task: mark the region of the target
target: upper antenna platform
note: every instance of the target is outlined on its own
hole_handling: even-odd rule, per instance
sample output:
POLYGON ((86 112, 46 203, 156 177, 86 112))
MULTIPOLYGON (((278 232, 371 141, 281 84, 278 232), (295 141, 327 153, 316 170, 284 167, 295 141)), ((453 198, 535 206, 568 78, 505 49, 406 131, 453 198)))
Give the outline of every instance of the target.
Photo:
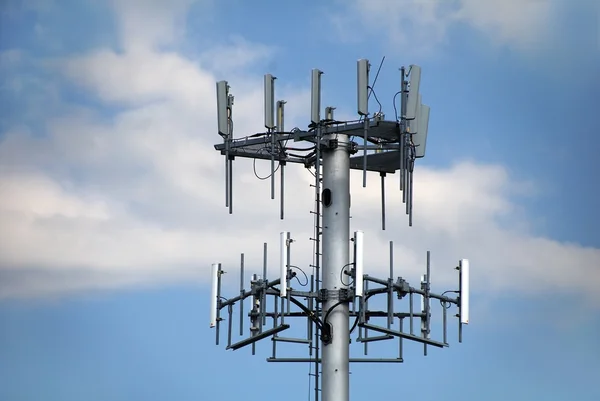
POLYGON ((385 116, 379 112, 370 117, 368 109, 369 91, 374 92, 374 88, 369 85, 370 63, 365 59, 357 60, 357 111, 360 119, 352 121, 336 121, 333 116, 334 107, 328 106, 325 113, 325 119, 321 119, 321 80, 323 72, 314 68, 311 73, 311 123, 306 131, 296 127, 288 131, 284 129, 284 99, 276 102, 276 121, 274 116, 275 98, 275 77, 269 73, 264 76, 265 131, 234 138, 232 127, 232 114, 233 96, 229 94, 229 84, 225 81, 218 82, 217 87, 219 133, 223 138, 223 142, 214 146, 226 159, 226 205, 232 214, 232 182, 231 178, 232 162, 236 157, 271 160, 271 199, 275 199, 275 172, 279 168, 281 193, 280 206, 280 218, 284 218, 284 166, 288 163, 297 163, 316 170, 316 174, 320 174, 321 152, 326 147, 336 146, 336 142, 326 138, 332 136, 344 135, 350 138, 360 138, 359 142, 350 140, 348 144, 350 169, 363 170, 363 187, 367 185, 367 171, 379 172, 381 177, 382 229, 385 229, 385 178, 387 174, 400 173, 400 189, 403 193, 402 199, 409 217, 409 226, 412 226, 413 184, 414 161, 425 156, 430 108, 423 103, 419 90, 421 71, 419 66, 413 65, 407 70, 401 68, 401 85, 395 97, 400 94, 400 115, 394 120, 384 120, 385 116), (305 147, 289 146, 289 141, 309 144, 305 147), (410 81, 404 79, 408 74, 410 81))

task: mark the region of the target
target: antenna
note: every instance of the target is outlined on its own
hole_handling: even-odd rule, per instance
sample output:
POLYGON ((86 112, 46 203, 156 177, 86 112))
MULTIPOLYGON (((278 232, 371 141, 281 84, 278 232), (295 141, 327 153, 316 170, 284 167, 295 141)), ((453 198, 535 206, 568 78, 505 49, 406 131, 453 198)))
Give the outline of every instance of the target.
POLYGON ((278 100, 276 108, 277 108, 277 112, 276 127, 277 132, 282 133, 285 131, 284 124, 284 106, 287 102, 283 100, 278 100))
POLYGON ((225 157, 225 205, 229 210, 229 214, 233 213, 232 198, 232 163, 235 156, 231 155, 230 149, 233 133, 233 128, 232 119, 233 115, 232 108, 234 101, 233 95, 229 94, 229 87, 227 81, 220 81, 216 83, 217 101, 217 108, 218 130, 219 134, 223 139, 223 148, 221 152, 225 157))
POLYGON ((460 312, 460 324, 469 324, 469 260, 466 259, 462 259, 459 264, 460 276, 460 306, 459 304, 460 312))
POLYGON ((367 175, 368 161, 367 157, 368 149, 367 147, 368 141, 369 121, 367 117, 368 116, 369 80, 369 61, 365 59, 361 59, 357 61, 357 102, 358 114, 364 117, 363 138, 363 156, 362 158, 363 162, 362 166, 363 172, 363 187, 367 187, 367 175))
POLYGON ((311 122, 314 124, 318 124, 320 121, 321 85, 321 76, 323 72, 317 69, 313 69, 311 77, 311 122))
POLYGON ((212 328, 216 326, 217 320, 217 315, 218 307, 217 309, 218 297, 218 279, 220 267, 220 263, 212 264, 211 289, 210 310, 210 327, 212 328))
POLYGON ((359 297, 363 296, 364 252, 364 235, 363 231, 355 231, 354 236, 354 278, 355 296, 359 297))
POLYGON ((270 74, 265 74, 264 79, 264 109, 265 117, 264 115, 265 128, 270 129, 275 128, 274 119, 274 82, 276 78, 270 74))
POLYGON ((288 132, 284 127, 284 100, 276 102, 276 121, 273 123, 274 76, 265 75, 265 132, 249 133, 233 138, 233 97, 225 80, 217 84, 219 131, 224 142, 214 146, 226 158, 226 202, 231 213, 231 192, 232 162, 236 157, 271 160, 271 194, 274 199, 275 161, 281 170, 281 218, 283 220, 284 166, 291 164, 312 170, 314 177, 314 239, 313 263, 308 266, 293 265, 291 254, 292 235, 287 231, 280 232, 279 277, 274 280, 267 279, 267 243, 263 248, 262 275, 252 274, 249 288, 244 286, 246 265, 241 254, 239 295, 227 298, 221 297, 221 264, 213 265, 210 326, 215 327, 217 346, 220 338, 220 321, 227 320, 227 349, 237 350, 248 347, 253 356, 262 339, 269 338, 271 352, 266 361, 274 363, 311 363, 314 367, 314 401, 349 401, 349 367, 351 363, 404 363, 403 350, 406 342, 423 344, 425 356, 429 347, 443 348, 448 346, 446 325, 448 310, 456 305, 459 328, 458 339, 462 342, 462 326, 468 323, 469 306, 468 261, 459 261, 459 289, 437 293, 432 291, 430 257, 428 251, 426 270, 420 283, 413 286, 404 278, 395 276, 393 244, 390 240, 389 277, 379 278, 364 273, 364 231, 350 232, 350 170, 362 170, 364 187, 368 171, 378 173, 381 178, 382 229, 385 229, 385 175, 398 173, 403 200, 412 226, 413 175, 415 159, 424 155, 430 109, 420 103, 420 67, 412 65, 406 81, 406 69, 401 67, 400 118, 388 121, 381 110, 370 117, 368 112, 369 86, 369 60, 363 59, 357 61, 357 109, 360 121, 339 121, 334 118, 334 106, 325 107, 325 118, 321 119, 321 70, 313 69, 311 73, 311 114, 307 129, 295 128, 288 132), (431 338, 431 299, 442 303, 442 340, 431 338), (369 343, 383 341, 398 345, 393 355, 381 358, 369 357, 369 343), (350 352, 352 335, 362 344, 364 355, 358 356, 350 352), (373 308, 370 299, 376 296, 387 297, 386 309, 373 308), (234 307, 239 311, 239 330, 234 330, 234 307), (421 296, 421 310, 413 305, 415 296, 421 296), (252 302, 250 310, 244 315, 244 304, 248 298, 252 302), (289 141, 305 143, 306 147, 287 146, 289 141), (244 333, 243 320, 249 318, 250 330, 244 333), (414 327, 415 319, 421 322, 421 333, 414 327), (291 326, 294 337, 283 335, 291 326), (455 299, 447 293, 459 294, 455 299))
POLYGON ((334 110, 337 108, 333 107, 330 106, 325 108, 325 120, 329 121, 333 121, 334 119, 334 110))
POLYGON ((411 135, 411 139, 415 137, 413 136, 419 132, 419 123, 421 119, 420 110, 421 112, 421 104, 422 98, 421 94, 418 94, 417 99, 417 105, 416 114, 418 117, 412 120, 409 120, 408 123, 409 131, 411 135))
POLYGON ((359 115, 364 116, 368 116, 368 97, 369 75, 369 61, 366 59, 361 59, 357 61, 357 111, 359 115))
POLYGON ((228 119, 229 115, 228 110, 229 106, 228 103, 228 91, 229 87, 227 81, 220 81, 216 83, 217 95, 217 102, 218 124, 218 132, 223 138, 227 138, 229 135, 229 126, 228 119))
POLYGON ((281 232, 280 235, 280 297, 284 298, 287 294, 288 278, 288 262, 289 232, 281 232))
POLYGON ((417 118, 417 105, 420 104, 418 98, 421 75, 421 67, 414 65, 410 65, 410 77, 409 90, 407 102, 406 113, 406 119, 411 120, 417 118))
POLYGON ((413 136, 413 142, 415 146, 415 158, 421 158, 425 156, 428 127, 430 111, 430 107, 421 103, 420 109, 419 128, 417 132, 413 136))

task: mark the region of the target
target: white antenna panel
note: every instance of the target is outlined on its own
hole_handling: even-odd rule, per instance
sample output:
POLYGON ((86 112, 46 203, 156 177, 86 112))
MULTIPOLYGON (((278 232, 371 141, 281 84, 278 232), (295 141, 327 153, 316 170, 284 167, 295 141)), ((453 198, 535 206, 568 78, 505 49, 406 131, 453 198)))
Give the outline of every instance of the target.
POLYGON ((276 120, 276 124, 277 132, 285 132, 284 123, 284 106, 286 102, 282 100, 278 100, 276 108, 277 108, 276 120))
POLYGON ((288 240, 289 232, 281 232, 280 235, 280 297, 287 297, 287 290, 288 256, 288 240))
POLYGON ((320 122, 321 92, 321 76, 323 72, 317 69, 313 69, 311 77, 311 119, 312 123, 317 124, 320 122))
POLYGON ((264 119, 265 123, 265 128, 270 129, 275 128, 274 117, 274 81, 277 78, 270 74, 266 74, 264 77, 264 111, 265 115, 264 119))
POLYGON ((406 119, 411 120, 417 118, 417 106, 419 103, 418 98, 421 75, 421 67, 415 65, 411 65, 410 72, 410 78, 409 82, 410 84, 407 102, 406 113, 406 119))
POLYGON ((357 61, 357 110, 359 115, 366 116, 368 115, 368 96, 369 74, 369 61, 366 59, 361 59, 357 61))
POLYGON ((354 257, 355 279, 355 295, 361 297, 363 296, 364 282, 363 284, 364 266, 364 235, 363 231, 356 231, 354 234, 354 250, 355 248, 354 257))
POLYGON ((225 137, 229 136, 228 121, 228 85, 227 81, 219 81, 216 85, 217 97, 218 131, 221 136, 225 137))
POLYGON ((419 111, 420 115, 419 123, 419 131, 412 138, 415 145, 415 157, 420 158, 425 157, 426 146, 428 130, 428 126, 430 114, 430 107, 422 104, 419 111))
POLYGON ((469 267, 469 259, 462 259, 459 264, 460 274, 460 322, 463 324, 469 324, 469 274, 470 276, 469 267))
POLYGON ((217 305, 218 279, 220 263, 217 263, 212 264, 211 287, 210 312, 210 326, 211 328, 215 327, 217 319, 217 305))
MULTIPOLYGON (((414 134, 417 134, 419 131, 419 127, 421 119, 422 118, 416 118, 412 120, 409 120, 408 123, 409 129, 411 134, 413 134, 413 142, 414 140, 414 134)), ((418 95, 417 110, 417 116, 420 116, 421 107, 421 103, 422 99, 421 94, 418 95)))

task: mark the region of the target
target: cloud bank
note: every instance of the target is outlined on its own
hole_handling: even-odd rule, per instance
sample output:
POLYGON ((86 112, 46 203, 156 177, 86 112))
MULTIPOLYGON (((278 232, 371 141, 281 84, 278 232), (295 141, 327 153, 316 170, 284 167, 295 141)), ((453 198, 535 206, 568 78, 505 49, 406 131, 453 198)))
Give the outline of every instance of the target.
POLYGON ((507 45, 516 49, 530 51, 545 40, 551 32, 558 13, 557 1, 533 0, 453 0, 443 1, 421 0, 351 0, 338 2, 339 10, 332 18, 342 38, 349 40, 362 40, 365 33, 372 33, 389 40, 394 45, 412 45, 416 50, 427 51, 439 44, 444 43, 452 29, 466 27, 481 33, 492 44, 499 46, 507 45), (357 25, 362 28, 356 30, 357 25))
MULTIPOLYGON (((34 59, 40 81, 52 88, 43 95, 57 103, 56 93, 71 87, 81 91, 91 101, 39 110, 40 100, 25 92, 30 102, 22 113, 31 113, 31 124, 12 124, 0 137, 0 297, 31 297, 93 289, 206 280, 210 264, 219 258, 229 270, 237 265, 240 252, 245 252, 248 265, 260 271, 263 241, 271 243, 270 262, 275 263, 278 231, 289 230, 298 241, 293 250, 294 264, 307 267, 311 260, 313 194, 309 187, 313 177, 300 166, 287 168, 287 220, 278 220, 278 202, 269 199, 269 183, 255 179, 252 161, 235 161, 234 216, 229 216, 224 206, 223 160, 212 147, 217 141, 214 83, 225 68, 237 102, 234 107, 236 136, 262 129, 262 77, 246 74, 250 65, 265 63, 277 53, 275 49, 236 38, 229 43, 218 43, 192 58, 164 47, 182 35, 180 22, 190 2, 183 1, 165 11, 165 2, 146 2, 144 12, 137 15, 134 2, 117 2, 115 8, 123 50, 99 48, 57 59, 34 59), (42 79, 49 74, 54 77, 53 84, 42 79), (225 67, 213 60, 227 60, 225 67)), ((367 189, 361 187, 359 174, 352 175, 352 228, 366 230, 368 273, 386 273, 388 241, 396 243, 397 274, 416 281, 424 268, 425 250, 433 250, 435 286, 456 283, 455 264, 459 258, 470 257, 473 266, 474 288, 485 288, 495 293, 584 292, 590 302, 600 305, 595 289, 600 283, 600 250, 557 241, 535 233, 519 200, 538 195, 534 183, 517 183, 504 166, 458 159, 453 165, 442 168, 418 167, 415 174, 415 227, 408 228, 393 174, 388 183, 388 229, 379 231, 379 176, 370 177, 367 189)), ((445 18, 471 20, 507 39, 535 30, 535 25, 519 20, 503 24, 514 2, 506 2, 504 14, 491 13, 474 2, 464 1, 445 18)), ((289 85, 282 94, 288 101, 286 123, 305 127, 309 101, 307 87, 289 85)), ((438 3, 417 2, 424 14, 413 20, 415 24, 434 24, 439 12, 438 3)), ((13 52, 2 55, 17 67, 25 61, 13 52)), ((269 167, 258 162, 258 173, 264 176, 269 167)))

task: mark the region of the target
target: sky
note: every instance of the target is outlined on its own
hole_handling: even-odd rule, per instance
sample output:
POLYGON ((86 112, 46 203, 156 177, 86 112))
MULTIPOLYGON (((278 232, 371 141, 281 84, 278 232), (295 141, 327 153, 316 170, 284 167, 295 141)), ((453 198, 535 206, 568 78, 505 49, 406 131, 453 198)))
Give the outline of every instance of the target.
MULTIPOLYGON (((379 176, 369 175, 367 188, 362 188, 360 171, 352 174, 351 230, 365 231, 365 273, 387 278, 389 240, 395 243, 395 273, 417 287, 428 249, 432 252, 432 288, 436 293, 457 288, 456 264, 461 257, 471 259, 471 320, 459 345, 455 317, 450 320, 449 349, 432 349, 423 357, 421 344, 404 342, 404 364, 356 365, 351 366, 351 399, 397 398, 426 400, 600 400, 600 347, 593 335, 600 330, 600 192, 596 176, 600 146, 595 121, 600 103, 600 10, 597 2, 582 0, 414 0, 246 1, 238 0, 6 0, 0 4, 0 380, 0 399, 8 401, 262 399, 313 400, 308 365, 267 363, 271 341, 258 343, 256 357, 246 349, 227 351, 214 343, 214 330, 209 328, 210 264, 219 261, 225 267, 224 292, 237 296, 240 252, 245 254, 247 273, 261 273, 263 243, 268 243, 269 276, 276 276, 279 231, 293 233, 292 262, 310 273, 313 199, 312 176, 301 165, 286 168, 286 220, 279 220, 278 200, 270 200, 269 181, 257 180, 250 161, 234 161, 234 215, 229 215, 224 204, 224 162, 212 145, 221 142, 217 132, 215 81, 226 79, 234 96, 235 138, 263 131, 263 73, 276 75, 276 98, 286 100, 286 128, 306 128, 310 119, 310 69, 322 69, 322 106, 336 106, 336 119, 356 119, 356 59, 367 58, 375 68, 386 56, 375 89, 387 119, 394 119, 392 99, 399 86, 399 67, 417 63, 422 67, 421 94, 431 109, 426 157, 417 161, 414 177, 414 227, 408 227, 395 174, 387 179, 387 229, 381 232, 379 176)), ((372 348, 383 356, 396 356, 393 343, 372 348)), ((281 351, 304 356, 303 346, 291 345, 281 351)), ((256 163, 259 175, 269 174, 269 163, 256 163)), ((439 325, 431 335, 440 340, 439 325)), ((362 350, 352 343, 353 355, 362 350)), ((408 305, 398 300, 396 310, 408 305)))

